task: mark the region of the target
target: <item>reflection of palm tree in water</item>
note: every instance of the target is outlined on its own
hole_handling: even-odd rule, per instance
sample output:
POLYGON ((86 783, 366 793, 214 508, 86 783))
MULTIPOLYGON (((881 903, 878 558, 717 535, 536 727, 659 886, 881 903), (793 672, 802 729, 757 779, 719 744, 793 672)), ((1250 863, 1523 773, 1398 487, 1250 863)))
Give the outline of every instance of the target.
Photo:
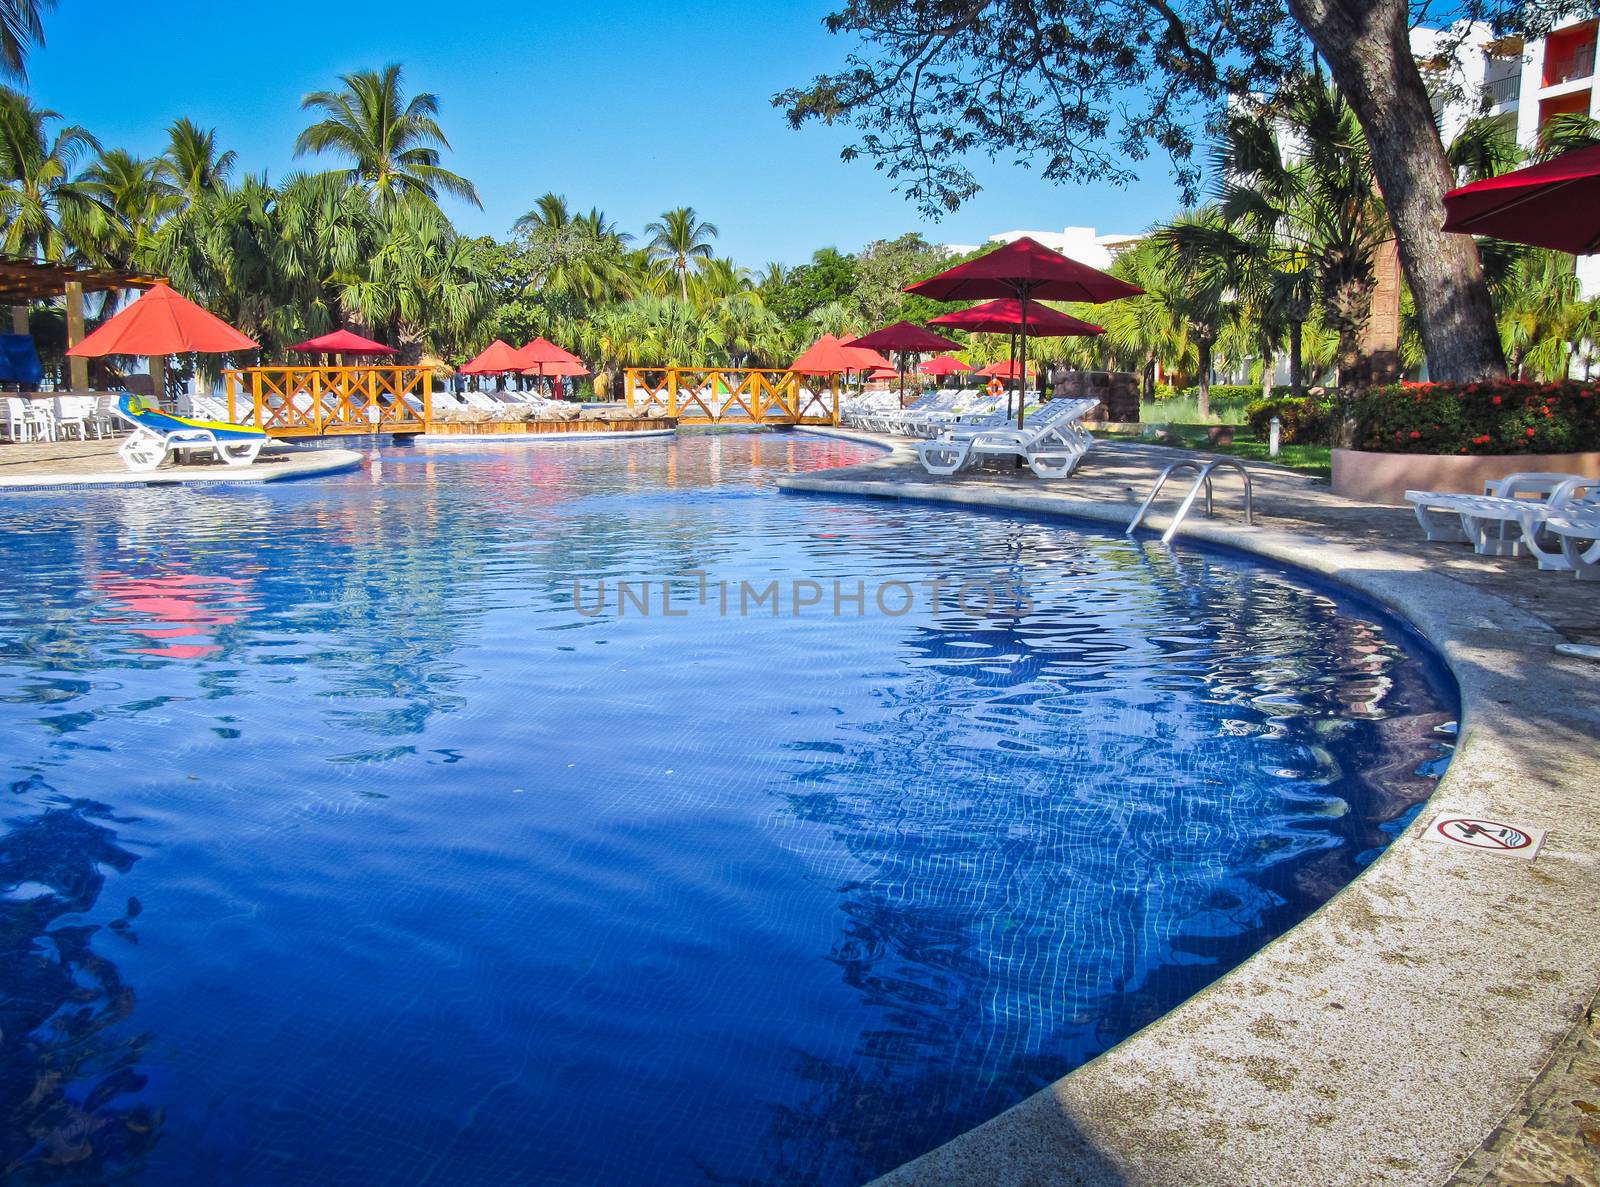
MULTIPOLYGON (((160 1112, 130 1100, 146 1083, 136 1067, 147 1037, 126 1037, 117 1031, 133 1012, 135 997, 113 964, 91 946, 99 925, 50 926, 65 915, 81 916, 93 908, 105 883, 101 866, 125 873, 138 858, 116 844, 116 833, 100 821, 114 820, 105 804, 59 799, 40 815, 13 821, 0 844, 0 983, 6 992, 0 998, 0 1179, 9 1184, 96 1182, 137 1173, 159 1134, 160 1112)), ((130 921, 139 908, 132 899, 126 916, 108 926, 131 941, 130 921)), ((37 777, 12 787, 12 792, 49 792, 37 777)))

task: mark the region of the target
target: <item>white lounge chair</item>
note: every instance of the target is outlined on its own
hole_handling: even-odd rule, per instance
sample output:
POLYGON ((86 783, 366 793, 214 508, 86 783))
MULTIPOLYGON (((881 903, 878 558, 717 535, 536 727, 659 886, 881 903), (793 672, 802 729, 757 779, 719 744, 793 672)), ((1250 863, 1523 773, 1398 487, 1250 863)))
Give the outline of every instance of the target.
POLYGON ((230 466, 247 466, 253 463, 268 439, 259 429, 231 423, 199 421, 166 413, 146 404, 141 397, 127 395, 118 399, 116 415, 133 427, 133 432, 116 450, 130 471, 154 471, 169 455, 200 450, 213 452, 218 459, 230 466))
POLYGON ((1484 495, 1407 491, 1404 497, 1413 504, 1426 538, 1433 541, 1468 541, 1479 555, 1494 556, 1533 555, 1540 569, 1562 571, 1572 568, 1562 550, 1544 535, 1546 522, 1554 514, 1600 507, 1600 482, 1582 476, 1546 473, 1523 473, 1485 485, 1490 492, 1484 495))
POLYGON ((1600 506, 1580 506, 1570 503, 1566 508, 1552 511, 1544 523, 1544 528, 1558 540, 1567 565, 1579 580, 1600 580, 1600 506))
POLYGON ((947 476, 986 457, 1021 457, 1039 478, 1058 478, 1070 476, 1095 440, 1078 422, 1100 402, 1096 399, 1055 400, 1042 406, 1022 430, 986 428, 947 431, 936 439, 919 443, 919 458, 927 472, 947 476))
POLYGON ((1486 536, 1465 512, 1472 507, 1495 507, 1481 502, 1482 498, 1513 499, 1536 505, 1550 502, 1555 498, 1566 494, 1571 486, 1583 484, 1583 477, 1566 473, 1525 472, 1486 482, 1483 494, 1407 490, 1403 497, 1413 505, 1417 519, 1426 539, 1433 542, 1470 542, 1483 555, 1518 555, 1520 537, 1515 516, 1498 520, 1492 537, 1486 536), (1507 535, 1505 524, 1515 529, 1507 535))

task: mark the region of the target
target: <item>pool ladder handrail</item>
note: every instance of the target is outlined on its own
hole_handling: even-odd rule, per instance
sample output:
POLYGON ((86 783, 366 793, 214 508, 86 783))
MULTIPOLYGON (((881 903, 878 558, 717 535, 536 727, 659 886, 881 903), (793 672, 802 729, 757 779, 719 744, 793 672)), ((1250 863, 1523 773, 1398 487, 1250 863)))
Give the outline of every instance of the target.
POLYGON ((1253 484, 1248 470, 1238 461, 1228 458, 1214 458, 1203 463, 1193 460, 1182 460, 1172 463, 1164 469, 1125 530, 1125 535, 1132 535, 1139 526, 1167 481, 1175 473, 1184 469, 1197 471, 1194 483, 1176 511, 1168 527, 1160 539, 1164 545, 1171 542, 1203 487, 1206 495, 1206 513, 1209 518, 1213 513, 1213 494, 1211 473, 1221 465, 1237 471, 1243 479, 1246 526, 1253 526, 1253 484))

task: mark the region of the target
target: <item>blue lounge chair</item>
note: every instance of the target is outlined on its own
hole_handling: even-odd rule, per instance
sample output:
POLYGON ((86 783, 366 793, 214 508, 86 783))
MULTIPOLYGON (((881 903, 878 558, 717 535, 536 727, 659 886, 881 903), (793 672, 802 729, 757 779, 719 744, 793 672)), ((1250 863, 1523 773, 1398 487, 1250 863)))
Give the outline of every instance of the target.
POLYGON ((207 450, 228 466, 246 466, 252 464, 269 438, 259 429, 245 425, 177 416, 157 409, 140 396, 125 394, 118 399, 115 410, 117 416, 132 426, 133 432, 118 448, 118 454, 131 471, 153 471, 170 455, 184 451, 207 450))

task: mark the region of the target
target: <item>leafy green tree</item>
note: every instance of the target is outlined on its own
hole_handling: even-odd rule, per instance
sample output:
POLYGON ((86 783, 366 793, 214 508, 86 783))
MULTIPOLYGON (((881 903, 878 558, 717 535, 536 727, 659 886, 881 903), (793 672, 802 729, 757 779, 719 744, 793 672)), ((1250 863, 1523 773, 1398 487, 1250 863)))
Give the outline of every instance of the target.
MULTIPOLYGON (((860 133, 843 156, 868 156, 900 188, 934 215, 958 207, 979 189, 969 162, 985 153, 1013 155, 1055 181, 1129 181, 1136 162, 1153 149, 1165 152, 1190 195, 1201 178, 1192 158, 1216 112, 1233 100, 1268 92, 1309 67, 1313 48, 1349 104, 1366 140, 1413 295, 1432 374, 1443 380, 1470 380, 1502 373, 1504 362, 1480 262, 1472 239, 1441 231, 1441 196, 1453 183, 1434 120, 1432 101, 1408 42, 1411 7, 1403 0, 1011 0, 959 5, 943 0, 845 0, 825 23, 853 44, 842 68, 774 97, 796 127, 811 120, 852 126, 860 133)), ((1569 7, 1561 0, 1465 0, 1450 10, 1456 36, 1466 38, 1481 20, 1503 32, 1537 35, 1569 7)))
POLYGON ((513 231, 523 248, 522 256, 527 268, 526 284, 574 316, 586 305, 620 299, 630 293, 632 286, 626 251, 627 238, 597 208, 584 215, 573 215, 564 197, 549 192, 540 198, 534 209, 519 217, 513 231))
POLYGON ((911 232, 892 240, 871 242, 856 258, 853 298, 864 322, 871 326, 879 326, 899 320, 920 322, 947 310, 950 306, 903 292, 905 286, 934 274, 950 264, 948 254, 941 248, 928 243, 920 233, 911 232))
POLYGON ((714 224, 700 220, 693 208, 681 207, 663 213, 659 220, 648 223, 644 230, 649 239, 644 249, 650 260, 668 265, 675 272, 681 300, 688 302, 688 275, 691 263, 708 259, 713 255, 712 243, 720 233, 714 224))
POLYGON ((350 177, 370 190, 381 207, 419 198, 434 204, 442 193, 482 206, 473 183, 441 166, 441 150, 451 147, 436 119, 440 106, 436 96, 425 91, 406 100, 401 66, 392 64, 379 71, 361 71, 341 76, 342 89, 317 91, 304 96, 301 109, 321 113, 323 118, 303 131, 296 140, 297 156, 333 152, 351 159, 350 177))
POLYGON ((768 305, 789 324, 801 322, 810 317, 813 311, 824 305, 849 302, 853 298, 857 277, 855 257, 839 252, 835 247, 825 247, 814 253, 810 262, 790 269, 781 286, 766 294, 768 305))

